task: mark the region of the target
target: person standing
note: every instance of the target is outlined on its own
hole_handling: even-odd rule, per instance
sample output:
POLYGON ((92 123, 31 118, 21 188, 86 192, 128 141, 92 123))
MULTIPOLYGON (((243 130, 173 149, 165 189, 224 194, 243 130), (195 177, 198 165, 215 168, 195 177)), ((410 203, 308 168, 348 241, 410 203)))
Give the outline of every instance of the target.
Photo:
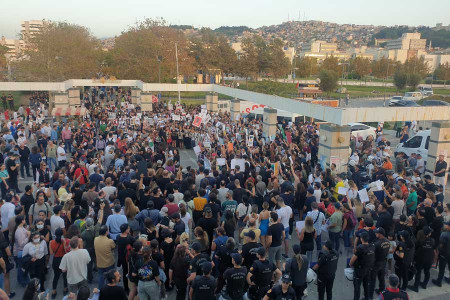
POLYGON ((280 276, 281 272, 275 265, 275 264, 267 260, 266 259, 266 250, 262 247, 257 250, 257 256, 258 260, 255 261, 251 267, 247 275, 247 282, 249 285, 249 299, 261 299, 267 292, 271 287, 273 276, 280 276))
POLYGON ((25 172, 26 170, 27 177, 31 177, 30 173, 29 162, 30 149, 22 143, 19 147, 20 163, 20 169, 21 177, 24 178, 25 176, 25 172))
POLYGON ((235 300, 241 300, 246 292, 246 281, 247 269, 245 266, 241 266, 242 262, 242 256, 238 253, 231 254, 233 267, 228 269, 224 272, 223 277, 226 283, 226 292, 230 299, 235 300))
POLYGON ((281 280, 281 285, 277 285, 270 289, 264 297, 263 300, 278 300, 276 299, 290 300, 301 299, 296 297, 296 294, 294 290, 291 286, 291 277, 287 274, 283 274, 281 280))
POLYGON ((325 291, 327 295, 327 300, 332 300, 332 295, 333 285, 337 268, 338 258, 338 254, 333 248, 333 244, 331 240, 326 241, 322 248, 322 251, 319 256, 318 262, 313 268, 317 273, 318 300, 324 300, 325 291))
POLYGON ((56 170, 57 164, 57 149, 58 147, 53 143, 57 141, 55 140, 56 141, 50 140, 49 139, 48 144, 46 151, 47 162, 49 167, 50 171, 56 170), (52 170, 52 165, 54 165, 54 167, 52 170))
POLYGON ((369 297, 372 297, 375 289, 376 281, 377 276, 379 283, 379 288, 376 293, 379 293, 385 289, 385 270, 390 247, 390 241, 386 238, 386 234, 383 228, 378 228, 375 230, 376 238, 377 238, 374 243, 375 257, 375 261, 373 269, 370 273, 369 292, 369 297))
POLYGON ((57 228, 53 235, 54 239, 50 241, 49 245, 49 249, 50 255, 53 255, 53 259, 52 266, 54 276, 52 283, 52 299, 55 299, 57 295, 57 284, 62 273, 63 277, 64 293, 68 292, 67 279, 67 274, 62 272, 59 267, 61 263, 62 259, 66 252, 64 242, 63 235, 63 231, 61 228, 57 228))
POLYGON ((414 286, 410 287, 409 288, 418 293, 419 289, 419 283, 423 289, 426 289, 428 283, 430 278, 430 270, 434 261, 435 252, 434 251, 435 241, 431 236, 432 230, 428 225, 422 229, 424 237, 417 241, 416 249, 415 262, 416 272, 415 277, 414 286), (422 269, 425 275, 424 281, 420 283, 422 269))
POLYGON ((445 160, 445 154, 440 152, 438 160, 436 163, 435 168, 434 174, 433 172, 434 177, 434 181, 436 185, 442 185, 444 188, 444 192, 446 184, 445 180, 445 176, 447 168, 447 163, 445 160))
POLYGON ((13 152, 9 152, 8 154, 8 158, 6 161, 5 166, 6 164, 6 169, 9 175, 8 184, 10 189, 14 189, 17 193, 21 193, 23 192, 19 190, 18 183, 18 171, 19 165, 16 164, 16 161, 19 155, 13 152))
POLYGON ((369 299, 369 277, 375 262, 375 249, 373 245, 368 243, 369 237, 367 233, 364 232, 360 234, 361 245, 357 246, 355 253, 352 257, 350 261, 350 267, 354 267, 354 275, 353 279, 354 291, 354 300, 360 300, 360 287, 362 282, 364 289, 364 299, 369 299))
POLYGON ((107 219, 106 224, 109 232, 110 230, 110 236, 113 241, 115 241, 117 237, 121 233, 121 229, 120 229, 122 224, 127 224, 128 222, 126 216, 122 214, 121 213, 122 207, 118 204, 117 203, 114 207, 114 213, 113 215, 109 215, 107 219))
POLYGON ((269 261, 275 264, 279 267, 280 266, 282 242, 285 237, 285 230, 283 224, 278 221, 278 214, 275 212, 271 212, 271 216, 268 230, 267 235, 267 242, 266 246, 269 252, 269 261))
MULTIPOLYGON (((444 222, 444 227, 442 232, 440 236, 439 247, 439 271, 438 278, 431 281, 435 284, 440 287, 442 286, 442 280, 444 279, 444 275, 446 267, 450 268, 450 221, 444 222)), ((450 278, 445 277, 445 280, 450 284, 450 278)))
POLYGON ((169 267, 169 282, 175 285, 176 289, 176 300, 185 300, 186 296, 187 286, 187 282, 189 267, 189 261, 186 255, 187 248, 183 245, 179 245, 176 249, 173 257, 169 267))
POLYGON ((65 166, 67 158, 66 156, 66 152, 63 141, 59 145, 59 146, 57 149, 57 156, 58 166, 61 168, 65 166))
POLYGON ((114 268, 115 259, 114 258, 114 250, 116 246, 113 240, 108 237, 108 226, 104 225, 100 227, 99 236, 95 238, 94 242, 94 246, 98 271, 99 276, 98 277, 99 282, 98 283, 98 287, 100 291, 104 284, 104 273, 105 273, 114 268))
POLYGON ((191 286, 189 294, 190 299, 195 300, 214 299, 215 297, 216 282, 215 278, 211 276, 212 266, 211 262, 206 262, 201 265, 203 276, 197 276, 194 280, 191 286))
POLYGON ((68 125, 66 124, 64 128, 61 132, 61 137, 64 142, 64 150, 67 151, 71 152, 72 150, 72 132, 68 125))
POLYGON ((74 237, 69 241, 70 248, 70 252, 65 254, 62 259, 59 267, 63 272, 67 272, 67 280, 68 284, 69 292, 76 293, 80 287, 84 286, 88 288, 87 279, 87 264, 91 261, 89 254, 86 249, 78 249, 79 241, 79 237, 74 237))
POLYGON ((334 245, 334 249, 339 253, 340 241, 340 235, 342 231, 343 219, 343 213, 341 210, 342 205, 338 202, 334 203, 335 208, 335 212, 331 215, 330 219, 330 223, 328 227, 328 230, 330 241, 332 241, 334 245))
POLYGON ((283 255, 286 259, 288 257, 289 249, 289 241, 290 237, 289 230, 289 220, 294 217, 293 216, 292 208, 284 203, 284 199, 278 195, 277 199, 277 203, 280 208, 276 211, 280 219, 279 223, 283 224, 284 230, 285 232, 283 242, 284 242, 285 250, 285 254, 283 255))
POLYGON ((294 257, 288 259, 284 265, 284 271, 291 276, 292 282, 292 286, 298 299, 302 299, 304 292, 307 287, 306 277, 310 262, 308 261, 307 257, 301 254, 301 249, 300 245, 294 244, 293 247, 294 257))

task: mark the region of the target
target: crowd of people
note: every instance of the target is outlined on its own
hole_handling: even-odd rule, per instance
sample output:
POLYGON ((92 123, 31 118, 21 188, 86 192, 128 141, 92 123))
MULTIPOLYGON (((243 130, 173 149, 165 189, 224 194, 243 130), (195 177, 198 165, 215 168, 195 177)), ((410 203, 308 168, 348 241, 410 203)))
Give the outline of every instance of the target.
POLYGON ((281 122, 274 137, 264 137, 262 120, 243 116, 231 119, 228 113, 210 114, 201 106, 187 106, 176 103, 153 103, 153 112, 142 112, 138 105, 132 104, 130 90, 93 88, 82 95, 83 105, 89 108, 89 113, 81 118, 62 117, 57 120, 46 118, 47 104, 39 101, 37 109, 23 109, 11 118, 3 118, 0 145, 0 186, 2 191, 0 250, 1 285, 9 299, 15 296, 10 274, 15 269, 17 288, 25 288, 24 299, 89 299, 164 299, 172 289, 177 299, 301 299, 316 288, 319 300, 351 298, 333 293, 335 276, 344 273, 354 286, 353 300, 359 299, 363 285, 363 299, 408 299, 407 290, 417 291, 429 287, 430 269, 438 267, 438 276, 431 281, 438 286, 450 281, 445 275, 446 266, 450 267, 450 205, 444 201, 445 175, 448 169, 444 154, 440 155, 432 176, 424 173, 419 157, 399 155, 395 158, 380 126, 376 136, 365 139, 352 136, 349 149, 352 153, 348 165, 329 164, 318 158, 319 128, 315 123, 281 122), (196 166, 182 166, 179 149, 194 149, 197 158, 196 166), (19 181, 28 178, 34 182, 19 190, 19 181), (347 268, 338 270, 338 262, 343 260, 347 268), (96 282, 97 288, 90 294, 89 285, 96 282), (63 290, 57 288, 62 277, 63 290))

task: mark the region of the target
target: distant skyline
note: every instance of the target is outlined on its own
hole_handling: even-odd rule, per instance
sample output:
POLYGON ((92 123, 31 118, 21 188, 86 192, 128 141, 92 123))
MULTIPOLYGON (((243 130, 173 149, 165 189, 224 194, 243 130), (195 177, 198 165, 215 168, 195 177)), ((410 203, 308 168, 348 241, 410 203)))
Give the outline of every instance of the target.
POLYGON ((254 28, 279 24, 291 20, 317 20, 342 24, 375 25, 382 25, 386 26, 401 25, 416 26, 423 25, 433 27, 437 23, 443 23, 447 26, 450 22, 450 0, 378 0, 374 1, 360 0, 324 0, 320 1, 292 0, 234 0, 222 1, 206 0, 176 1, 132 0, 128 1, 110 0, 87 0, 67 1, 45 0, 21 0, 15 1, 7 0, 0 4, 2 15, 0 19, 0 36, 17 39, 20 32, 21 21, 46 19, 54 21, 64 21, 84 26, 90 29, 94 36, 101 38, 117 36, 131 25, 146 18, 163 18, 171 24, 176 25, 191 25, 197 27, 205 27, 216 28, 222 26, 246 26, 254 28))

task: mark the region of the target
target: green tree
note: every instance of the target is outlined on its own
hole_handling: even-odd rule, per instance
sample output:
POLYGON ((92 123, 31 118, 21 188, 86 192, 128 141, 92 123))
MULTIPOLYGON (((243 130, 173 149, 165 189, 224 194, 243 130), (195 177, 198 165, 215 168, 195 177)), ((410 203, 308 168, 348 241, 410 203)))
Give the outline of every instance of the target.
POLYGON ((7 76, 7 71, 8 73, 7 66, 7 60, 5 55, 7 54, 8 50, 8 49, 6 46, 0 45, 0 81, 4 81, 7 76))
POLYGON ((339 60, 337 57, 333 56, 329 56, 323 61, 320 69, 323 70, 331 70, 337 73, 339 77, 342 76, 343 68, 343 67, 339 65, 339 60))
POLYGON ((242 40, 242 53, 240 56, 237 66, 237 74, 246 78, 247 85, 248 87, 248 78, 251 77, 257 78, 258 70, 258 55, 257 50, 251 38, 246 38, 242 40))
POLYGON ((442 80, 446 81, 450 80, 450 65, 447 61, 445 64, 440 64, 436 69, 434 72, 434 77, 438 80, 442 80))
POLYGON ((190 44, 184 35, 182 31, 169 27, 164 20, 145 19, 146 20, 137 23, 126 31, 116 38, 114 49, 112 51, 113 64, 112 69, 115 76, 122 79, 137 79, 147 82, 158 82, 159 78, 159 70, 161 70, 161 82, 173 82, 176 77, 176 43, 178 51, 179 74, 188 76, 195 74, 194 59, 190 54, 190 44))
POLYGON ((367 58, 356 57, 356 58, 352 60, 350 64, 350 68, 356 73, 361 80, 363 80, 366 76, 370 74, 371 70, 371 63, 369 59, 367 58))
POLYGON ((410 88, 411 91, 415 91, 415 90, 420 83, 420 82, 422 79, 420 75, 416 73, 411 73, 413 74, 407 74, 407 84, 410 88))
POLYGON ((323 91, 328 93, 328 94, 337 88, 337 84, 339 76, 338 73, 333 70, 328 70, 322 69, 324 70, 321 70, 319 75, 320 81, 320 89, 323 91))
POLYGON ((414 74, 412 73, 418 74, 421 78, 421 79, 425 78, 427 74, 429 74, 430 69, 428 65, 423 56, 419 58, 414 57, 406 60, 402 67, 403 71, 408 74, 414 74))
POLYGON ((380 59, 372 62, 372 68, 371 66, 372 74, 372 75, 376 77, 377 78, 384 78, 388 77, 389 78, 393 73, 394 75, 401 65, 399 62, 396 62, 387 58, 384 57, 380 59))
POLYGON ((62 81, 73 78, 92 78, 100 69, 100 62, 99 60, 101 48, 99 41, 93 37, 87 28, 78 25, 61 22, 54 22, 46 21, 44 26, 38 33, 31 37, 23 37, 28 41, 27 46, 17 61, 12 64, 14 72, 14 76, 21 81, 62 81))
POLYGON ((289 60, 285 55, 283 49, 284 43, 279 39, 275 39, 270 42, 269 47, 270 54, 269 69, 275 79, 287 75, 291 70, 291 64, 289 60))
POLYGON ((406 86, 408 78, 406 73, 402 71, 397 71, 394 75, 394 83, 398 90, 403 90, 406 86))
POLYGON ((303 57, 299 59, 296 59, 296 73, 297 77, 303 78, 310 77, 313 75, 317 75, 318 73, 318 67, 317 58, 313 57, 303 57))

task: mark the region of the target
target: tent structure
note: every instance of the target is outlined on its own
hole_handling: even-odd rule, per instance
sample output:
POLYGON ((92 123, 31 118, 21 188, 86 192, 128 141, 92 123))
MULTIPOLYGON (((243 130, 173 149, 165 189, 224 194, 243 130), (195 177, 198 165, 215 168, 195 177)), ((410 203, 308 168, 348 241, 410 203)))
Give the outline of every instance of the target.
POLYGON ((86 108, 82 107, 57 107, 52 110, 52 116, 58 116, 56 117, 65 116, 84 116, 86 115, 88 111, 86 108))

